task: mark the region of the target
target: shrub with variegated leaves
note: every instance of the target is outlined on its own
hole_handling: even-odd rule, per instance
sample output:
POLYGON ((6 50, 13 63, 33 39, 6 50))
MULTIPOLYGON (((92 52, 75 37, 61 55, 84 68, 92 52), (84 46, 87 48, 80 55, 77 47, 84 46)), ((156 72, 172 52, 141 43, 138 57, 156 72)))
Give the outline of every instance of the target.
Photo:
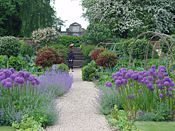
POLYGON ((48 45, 49 43, 53 43, 57 40, 59 33, 55 30, 57 29, 53 28, 47 27, 48 28, 40 29, 33 31, 32 36, 33 39, 35 44, 38 45, 38 44, 42 46, 44 45, 48 45))

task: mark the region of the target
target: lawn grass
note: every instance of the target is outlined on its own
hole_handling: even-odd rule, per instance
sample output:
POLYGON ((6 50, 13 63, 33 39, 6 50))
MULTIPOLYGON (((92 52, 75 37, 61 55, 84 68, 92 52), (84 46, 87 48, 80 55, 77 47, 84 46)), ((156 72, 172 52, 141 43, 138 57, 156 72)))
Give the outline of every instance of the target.
POLYGON ((7 126, 0 126, 0 131, 13 131, 15 130, 11 127, 7 126))
POLYGON ((151 122, 141 121, 137 121, 139 122, 135 122, 135 124, 137 127, 139 129, 143 131, 175 131, 175 122, 151 122))

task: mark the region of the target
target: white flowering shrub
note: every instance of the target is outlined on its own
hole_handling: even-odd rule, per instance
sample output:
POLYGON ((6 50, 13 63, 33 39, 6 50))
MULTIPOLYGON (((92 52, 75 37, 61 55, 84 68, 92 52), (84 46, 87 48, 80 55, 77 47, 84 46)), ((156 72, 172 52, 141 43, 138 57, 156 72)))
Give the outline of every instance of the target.
POLYGON ((53 28, 47 27, 48 28, 40 29, 33 31, 32 36, 33 39, 35 44, 37 45, 40 44, 42 46, 48 45, 49 43, 53 43, 58 39, 59 33, 55 30, 57 29, 53 28))

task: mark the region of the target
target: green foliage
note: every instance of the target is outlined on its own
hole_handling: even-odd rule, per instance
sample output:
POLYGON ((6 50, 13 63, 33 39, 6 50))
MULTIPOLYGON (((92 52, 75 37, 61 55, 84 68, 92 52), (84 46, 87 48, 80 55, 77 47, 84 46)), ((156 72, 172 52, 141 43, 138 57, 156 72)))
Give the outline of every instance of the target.
POLYGON ((34 55, 35 53, 35 51, 33 47, 31 47, 33 46, 29 44, 24 42, 23 40, 20 40, 21 47, 20 54, 25 57, 26 56, 30 56, 30 57, 34 55))
POLYGON ((97 75, 96 68, 94 66, 93 62, 90 63, 82 68, 82 79, 85 81, 92 81, 97 75))
POLYGON ((69 69, 67 65, 63 63, 60 64, 51 66, 53 67, 51 68, 54 69, 57 71, 59 70, 65 72, 63 71, 68 71, 69 69))
POLYGON ((111 38, 111 31, 108 27, 107 29, 106 26, 102 23, 98 23, 94 22, 96 23, 90 23, 90 24, 87 28, 82 37, 84 42, 90 44, 94 44, 96 45, 101 42, 105 42, 107 39, 111 38))
POLYGON ((117 106, 120 110, 122 107, 121 108, 121 103, 118 97, 116 96, 119 95, 110 88, 105 86, 100 85, 99 88, 101 89, 101 93, 99 99, 99 105, 100 103, 99 109, 102 114, 107 115, 112 112, 110 111, 113 109, 114 105, 118 105, 117 106))
POLYGON ((62 24, 63 26, 63 22, 60 18, 56 18, 55 11, 51 3, 55 2, 53 1, 55 0, 29 0, 31 1, 25 0, 1 0, 0 9, 0 25, 1 23, 0 32, 0 36, 10 35, 17 36, 30 36, 34 29, 35 30, 39 28, 50 27, 55 27, 59 29, 62 24), (32 15, 27 15, 30 14, 32 15))
POLYGON ((0 37, 0 55, 7 55, 9 59, 10 56, 17 56, 19 53, 21 46, 21 45, 18 39, 12 36, 7 36, 5 37, 0 37))
POLYGON ((142 121, 165 121, 170 120, 170 112, 168 108, 166 103, 160 103, 156 105, 158 107, 156 107, 157 109, 156 110, 152 110, 152 112, 145 112, 138 116, 137 120, 142 121))
POLYGON ((12 127, 16 128, 17 131, 32 131, 30 130, 35 131, 41 131, 45 130, 41 127, 41 123, 38 122, 33 119, 33 117, 30 117, 26 114, 22 116, 22 119, 20 123, 16 123, 14 122, 12 123, 12 127))
POLYGON ((81 40, 82 39, 78 36, 62 35, 58 41, 59 44, 62 44, 68 47, 70 44, 75 43, 79 43, 81 40))
MULTIPOLYGON (((139 59, 143 60, 145 57, 147 46, 149 44, 148 53, 148 58, 152 58, 152 54, 153 46, 149 43, 148 42, 147 40, 143 39, 138 39, 135 43, 134 48, 133 46, 132 58, 135 59, 139 59)), ((132 44, 134 40, 135 39, 131 39, 123 41, 122 46, 123 50, 122 52, 128 56, 129 56, 131 50, 132 44)), ((154 51, 154 57, 156 58, 158 57, 157 52, 154 51)))
POLYGON ((115 104, 113 111, 112 109, 111 115, 108 116, 108 121, 110 125, 114 126, 114 128, 122 131, 130 131, 135 130, 133 131, 138 131, 138 130, 134 124, 134 122, 130 120, 128 120, 127 116, 127 112, 126 112, 123 110, 118 110, 117 106, 115 104))
POLYGON ((57 43, 59 44, 56 43, 54 44, 53 44, 48 45, 54 49, 56 49, 59 55, 65 57, 67 57, 67 53, 69 52, 69 48, 62 44, 57 43))

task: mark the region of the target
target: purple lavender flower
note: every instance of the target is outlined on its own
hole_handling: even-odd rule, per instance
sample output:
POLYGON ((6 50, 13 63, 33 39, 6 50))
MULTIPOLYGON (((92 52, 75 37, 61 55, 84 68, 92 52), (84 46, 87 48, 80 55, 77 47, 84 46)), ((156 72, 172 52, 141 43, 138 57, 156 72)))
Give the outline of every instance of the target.
POLYGON ((142 93, 143 92, 142 89, 139 89, 139 93, 142 93))
POLYGON ((170 85, 171 84, 167 81, 165 81, 164 84, 164 86, 169 87, 170 85))
POLYGON ((160 93, 159 96, 161 99, 163 97, 163 93, 160 93))
POLYGON ((106 84, 107 87, 112 87, 112 83, 109 81, 107 81, 106 84))
POLYGON ((136 113, 138 113, 140 115, 144 112, 140 110, 136 113))

